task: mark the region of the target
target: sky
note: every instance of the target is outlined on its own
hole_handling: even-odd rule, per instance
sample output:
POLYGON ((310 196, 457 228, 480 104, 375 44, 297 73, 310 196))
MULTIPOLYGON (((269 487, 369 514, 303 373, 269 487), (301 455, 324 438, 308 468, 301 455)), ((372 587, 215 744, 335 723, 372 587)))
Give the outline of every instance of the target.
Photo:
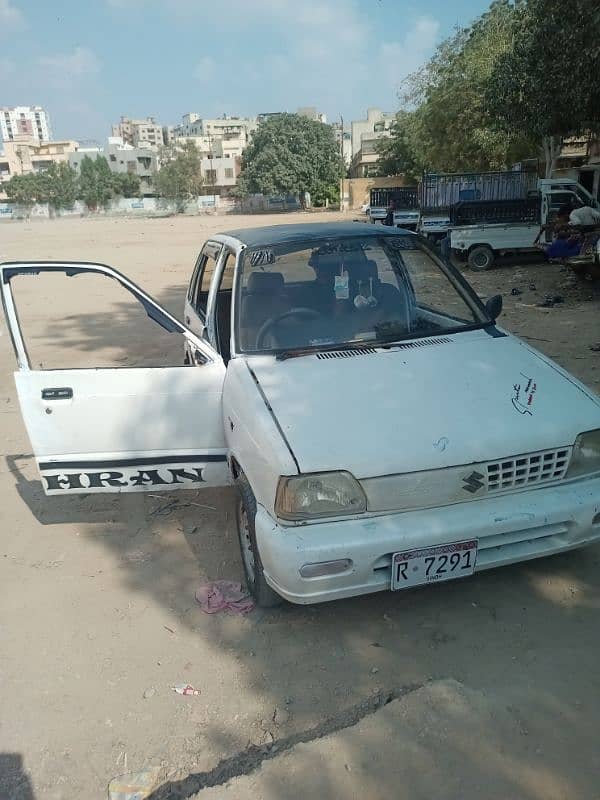
POLYGON ((343 116, 345 121, 364 117, 368 106, 397 111, 399 86, 403 78, 424 63, 441 40, 450 34, 456 25, 466 25, 490 4, 485 0, 0 0, 0 105, 43 105, 50 115, 55 138, 104 140, 121 115, 136 117, 155 116, 160 124, 177 124, 185 112, 194 111, 208 119, 226 114, 247 116, 276 111, 295 111, 302 106, 313 106, 326 113, 329 123, 343 116))

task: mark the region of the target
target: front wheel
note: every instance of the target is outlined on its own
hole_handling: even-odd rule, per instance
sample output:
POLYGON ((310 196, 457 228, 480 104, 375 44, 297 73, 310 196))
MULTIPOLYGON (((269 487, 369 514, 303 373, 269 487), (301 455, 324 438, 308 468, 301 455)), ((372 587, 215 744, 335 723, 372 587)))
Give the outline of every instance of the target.
POLYGON ((257 542, 255 529, 256 501, 249 483, 245 476, 241 474, 236 482, 238 493, 236 501, 236 520, 242 561, 248 590, 259 607, 275 607, 281 603, 282 599, 266 582, 257 542))
POLYGON ((468 263, 471 269, 475 271, 485 271, 491 269, 494 263, 494 252, 488 245, 478 245, 471 249, 468 256, 468 263))

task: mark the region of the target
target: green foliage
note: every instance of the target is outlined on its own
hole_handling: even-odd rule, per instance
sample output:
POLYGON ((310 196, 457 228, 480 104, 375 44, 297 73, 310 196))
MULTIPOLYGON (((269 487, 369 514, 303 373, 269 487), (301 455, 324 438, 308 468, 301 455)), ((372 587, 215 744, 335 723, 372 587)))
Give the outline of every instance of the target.
POLYGON ((112 186, 115 194, 127 198, 139 197, 140 193, 140 177, 134 173, 112 173, 112 186))
POLYGON ((520 14, 521 0, 514 4, 506 0, 494 0, 488 11, 474 21, 470 27, 457 29, 453 36, 441 43, 428 63, 405 82, 404 102, 414 109, 410 114, 410 124, 401 126, 410 156, 409 162, 438 171, 484 170, 506 168, 516 161, 531 154, 531 141, 518 129, 499 129, 492 125, 491 113, 484 101, 487 84, 498 60, 510 49, 513 36, 515 15, 520 14))
POLYGON ((377 162, 377 176, 383 176, 404 175, 407 179, 416 181, 423 169, 424 164, 420 162, 415 145, 415 133, 414 129, 415 115, 406 111, 399 111, 390 129, 390 136, 379 138, 375 145, 379 158, 377 162))
POLYGON ((309 192, 314 205, 324 205, 326 200, 335 201, 339 198, 339 182, 345 171, 332 127, 296 114, 283 113, 263 120, 242 157, 242 170, 239 183, 241 193, 261 193, 266 195, 309 192))
POLYGON ((3 187, 10 202, 27 207, 32 206, 38 199, 40 195, 40 188, 37 174, 27 174, 23 175, 14 175, 3 187))
POLYGON ((56 163, 52 162, 46 170, 36 175, 39 193, 38 200, 42 202, 46 202, 55 210, 72 207, 77 198, 78 190, 77 172, 66 162, 56 163))
POLYGON ((161 160, 162 166, 156 175, 154 181, 155 188, 158 195, 170 201, 174 202, 178 211, 183 211, 187 202, 200 193, 202 185, 201 156, 194 142, 187 140, 181 149, 169 148, 164 148, 161 154, 161 160))
POLYGON ((106 206, 113 196, 113 175, 105 157, 99 155, 93 160, 87 155, 81 161, 78 198, 83 200, 90 209, 95 209, 101 206, 106 206))
POLYGON ((557 0, 528 0, 527 4, 520 4, 513 14, 510 44, 498 58, 490 74, 485 93, 485 105, 496 130, 503 132, 518 129, 542 145, 546 156, 547 175, 551 174, 563 137, 581 134, 598 129, 600 122, 600 7, 597 0, 571 0, 568 4, 557 0))

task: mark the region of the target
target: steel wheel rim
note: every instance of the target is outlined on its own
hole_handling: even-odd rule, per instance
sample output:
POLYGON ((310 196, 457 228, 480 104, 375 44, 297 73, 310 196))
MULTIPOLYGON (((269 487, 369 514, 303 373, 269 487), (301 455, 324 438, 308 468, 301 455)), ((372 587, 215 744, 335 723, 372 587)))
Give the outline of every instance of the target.
POLYGON ((240 500, 239 509, 239 534, 242 558, 248 579, 253 583, 255 580, 255 558, 253 550, 247 513, 243 505, 240 500))
POLYGON ((477 254, 474 260, 476 267, 485 267, 489 262, 489 258, 487 254, 482 252, 477 254))

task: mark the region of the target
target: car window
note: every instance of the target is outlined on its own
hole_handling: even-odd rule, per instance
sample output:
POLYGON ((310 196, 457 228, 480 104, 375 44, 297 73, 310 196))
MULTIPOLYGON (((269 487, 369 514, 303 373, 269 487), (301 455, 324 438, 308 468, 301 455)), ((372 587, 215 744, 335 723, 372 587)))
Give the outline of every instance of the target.
POLYGON ((220 282, 218 291, 231 291, 233 284, 236 257, 233 252, 228 252, 226 258, 220 282))
POLYGON ((264 351, 358 342, 384 342, 417 336, 434 335, 484 323, 485 318, 477 301, 414 236, 377 236, 353 237, 250 249, 244 252, 236 333, 242 351, 264 351))
POLYGON ((212 254, 204 253, 201 257, 199 267, 199 276, 191 300, 192 304, 197 312, 205 318, 206 315, 208 296, 216 265, 216 259, 212 254))

